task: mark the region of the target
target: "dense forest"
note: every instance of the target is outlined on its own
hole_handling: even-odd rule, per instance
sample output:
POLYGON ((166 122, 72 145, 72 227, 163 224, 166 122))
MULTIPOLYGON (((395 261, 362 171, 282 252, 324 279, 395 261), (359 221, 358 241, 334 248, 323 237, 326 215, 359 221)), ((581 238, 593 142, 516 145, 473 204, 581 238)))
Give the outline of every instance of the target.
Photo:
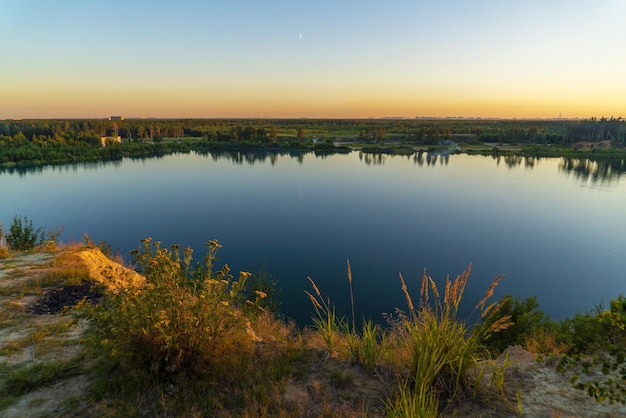
POLYGON ((351 120, 331 119, 327 120, 307 119, 131 119, 116 118, 108 119, 46 120, 0 120, 0 165, 56 163, 120 158, 124 156, 148 156, 188 150, 203 151, 224 148, 330 149, 336 142, 381 145, 394 144, 436 146, 443 140, 452 140, 460 144, 486 143, 495 147, 501 144, 570 146, 580 142, 609 142, 612 149, 626 146, 626 123, 621 117, 580 120, 497 120, 475 119, 361 119, 351 120))

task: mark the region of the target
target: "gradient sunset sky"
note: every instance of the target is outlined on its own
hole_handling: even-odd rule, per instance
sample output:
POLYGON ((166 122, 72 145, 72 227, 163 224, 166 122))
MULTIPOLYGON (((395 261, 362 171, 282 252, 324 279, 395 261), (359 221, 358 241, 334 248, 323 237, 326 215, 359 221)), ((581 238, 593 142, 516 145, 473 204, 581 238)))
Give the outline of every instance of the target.
POLYGON ((555 117, 626 116, 626 0, 447 0, 375 1, 331 0, 251 1, 65 0, 0 0, 0 118, 97 118, 120 114, 129 117, 329 117, 333 118, 402 116, 555 117))

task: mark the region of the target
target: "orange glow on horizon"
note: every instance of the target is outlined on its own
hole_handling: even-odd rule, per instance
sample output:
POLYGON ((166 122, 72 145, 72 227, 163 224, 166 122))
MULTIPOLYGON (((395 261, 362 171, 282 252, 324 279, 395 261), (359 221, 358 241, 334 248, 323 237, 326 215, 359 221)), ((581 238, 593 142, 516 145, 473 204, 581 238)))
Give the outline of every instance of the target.
POLYGON ((145 84, 111 84, 98 86, 78 83, 52 86, 31 84, 28 89, 0 86, 0 119, 16 118, 98 118, 113 114, 122 114, 127 117, 210 118, 252 117, 257 118, 364 118, 400 117, 409 118, 428 116, 437 117, 524 118, 552 118, 556 117, 583 118, 594 116, 621 116, 626 106, 626 99, 610 101, 602 95, 587 91, 565 92, 555 89, 529 89, 525 92, 470 89, 458 87, 435 88, 384 86, 365 87, 357 84, 342 86, 317 82, 310 86, 276 85, 203 86, 193 87, 191 83, 154 88, 145 84))

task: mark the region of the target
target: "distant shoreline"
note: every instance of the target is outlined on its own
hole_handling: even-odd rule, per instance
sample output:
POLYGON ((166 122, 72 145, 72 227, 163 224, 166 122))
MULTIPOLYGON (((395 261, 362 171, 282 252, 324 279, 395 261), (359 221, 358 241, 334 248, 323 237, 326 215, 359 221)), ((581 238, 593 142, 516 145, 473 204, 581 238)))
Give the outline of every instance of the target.
POLYGON ((116 160, 126 157, 143 158, 183 152, 243 151, 336 153, 356 150, 367 153, 410 155, 416 152, 453 154, 460 153, 496 156, 553 157, 600 159, 626 158, 626 122, 620 118, 577 120, 457 119, 268 119, 122 119, 65 120, 18 120, 0 121, 0 166, 4 168, 116 160))

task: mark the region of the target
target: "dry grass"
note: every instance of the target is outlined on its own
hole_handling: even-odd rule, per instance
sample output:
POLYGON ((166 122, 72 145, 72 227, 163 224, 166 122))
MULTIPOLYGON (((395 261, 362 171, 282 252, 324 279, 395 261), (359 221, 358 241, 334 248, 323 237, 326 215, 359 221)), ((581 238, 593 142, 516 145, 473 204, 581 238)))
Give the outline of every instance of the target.
POLYGON ((14 301, 7 301, 3 303, 0 309, 0 329, 6 328, 12 326, 19 324, 27 314, 26 313, 26 307, 21 303, 14 301))
POLYGON ((543 329, 530 335, 525 336, 523 346, 526 351, 533 353, 539 353, 553 355, 560 355, 568 353, 572 347, 571 344, 559 341, 557 335, 552 331, 543 329))
POLYGON ((54 258, 50 268, 44 277, 44 282, 57 283, 62 283, 66 285, 79 284, 86 280, 90 280, 90 274, 88 268, 78 254, 77 251, 83 248, 78 247, 76 250, 70 251, 64 251, 54 258))

